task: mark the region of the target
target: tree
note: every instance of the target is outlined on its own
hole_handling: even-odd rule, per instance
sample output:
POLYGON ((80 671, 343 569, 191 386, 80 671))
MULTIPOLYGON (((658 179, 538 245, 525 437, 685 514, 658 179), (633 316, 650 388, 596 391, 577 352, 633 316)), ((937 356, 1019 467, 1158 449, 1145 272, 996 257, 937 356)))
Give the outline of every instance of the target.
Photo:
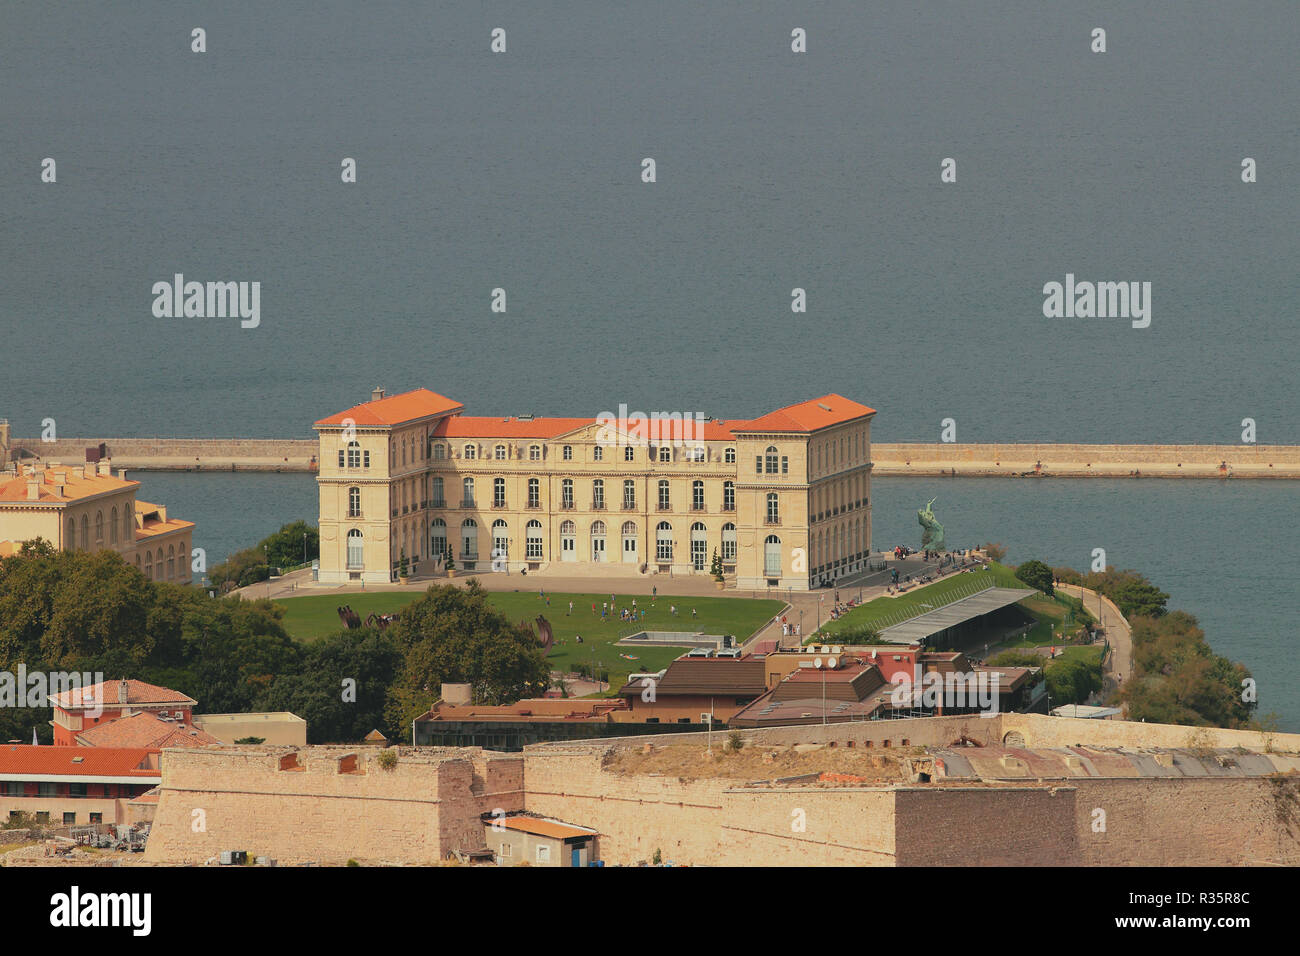
POLYGON ((1155 587, 1146 577, 1133 570, 1118 571, 1109 567, 1103 572, 1092 572, 1083 578, 1084 587, 1098 591, 1112 600, 1126 617, 1143 616, 1159 617, 1166 613, 1169 595, 1155 587))
POLYGON ((1006 557, 1007 551, 1006 547, 999 543, 990 543, 985 544, 983 549, 989 559, 996 562, 1000 562, 1006 557))
POLYGON ((358 630, 344 630, 321 638, 306 647, 299 670, 275 678, 267 699, 271 709, 289 711, 307 720, 308 743, 359 743, 372 729, 379 729, 391 739, 401 732, 385 719, 389 691, 403 663, 403 652, 386 631, 363 628, 358 630))
POLYGON ((430 586, 423 597, 403 608, 387 631, 405 657, 391 690, 387 713, 389 726, 408 734, 412 719, 427 709, 444 682, 471 683, 474 701, 496 705, 544 693, 549 683, 549 668, 531 626, 512 623, 489 605, 478 581, 474 578, 466 588, 430 586))
POLYGON ((447 571, 455 571, 455 563, 451 546, 449 544, 446 550, 444 566, 447 571))
POLYGON ((400 553, 399 570, 399 577, 404 578, 408 577, 409 571, 409 563, 404 548, 402 548, 400 553))
POLYGON ((1021 564, 1016 568, 1015 577, 1030 586, 1050 596, 1054 593, 1052 569, 1042 561, 1036 560, 1031 560, 1021 564))
POLYGON ((711 573, 715 580, 720 581, 724 581, 723 565, 717 549, 715 548, 712 559, 711 568, 711 573))

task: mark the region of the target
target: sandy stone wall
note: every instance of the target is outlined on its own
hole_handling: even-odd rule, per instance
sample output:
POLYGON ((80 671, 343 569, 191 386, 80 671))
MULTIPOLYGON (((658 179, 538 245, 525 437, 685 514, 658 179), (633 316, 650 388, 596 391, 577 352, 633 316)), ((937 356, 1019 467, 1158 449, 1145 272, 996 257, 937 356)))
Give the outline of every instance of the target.
POLYGON ((1081 861, 1086 865, 1157 866, 1211 866, 1254 865, 1269 862, 1294 866, 1300 863, 1298 780, 1283 777, 1246 779, 1225 777, 1198 779, 1144 779, 1078 780, 1070 782, 1077 787, 1076 824, 1081 861))
POLYGON ((1076 795, 1072 780, 1068 786, 929 788, 897 790, 897 866, 956 865, 1007 866, 1075 865, 1080 861, 1076 826, 1076 795))
POLYGON ((44 461, 56 460, 64 464, 76 464, 85 460, 85 448, 96 447, 102 442, 108 444, 114 469, 142 470, 225 471, 236 470, 271 471, 315 471, 314 462, 320 447, 315 439, 158 439, 68 438, 45 444, 38 438, 16 439, 11 444, 39 455, 44 461))
POLYGON ((1101 747, 1218 748, 1242 747, 1261 752, 1300 753, 1300 734, 1269 734, 1251 731, 1122 721, 1048 717, 1044 715, 1011 713, 1001 715, 998 720, 1003 739, 1010 733, 1018 733, 1026 748, 1046 748, 1069 747, 1078 744, 1101 747))
POLYGON ((302 769, 281 769, 281 761, 294 752, 288 749, 249 750, 191 749, 163 751, 163 787, 146 853, 146 860, 199 863, 225 850, 247 850, 251 856, 266 855, 284 862, 344 862, 350 858, 431 862, 444 859, 452 848, 466 849, 483 845, 480 814, 498 806, 520 810, 519 773, 505 766, 519 757, 484 757, 480 751, 402 754, 396 767, 385 771, 376 762, 378 752, 309 748, 297 752, 302 769), (356 772, 349 772, 348 755, 355 755, 356 772))

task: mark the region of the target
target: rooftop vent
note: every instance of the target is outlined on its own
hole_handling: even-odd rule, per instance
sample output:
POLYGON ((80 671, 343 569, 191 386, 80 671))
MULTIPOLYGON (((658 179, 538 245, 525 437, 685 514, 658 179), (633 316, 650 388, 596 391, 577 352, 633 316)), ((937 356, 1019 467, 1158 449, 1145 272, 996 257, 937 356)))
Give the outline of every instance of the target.
POLYGON ((833 410, 828 405, 819 402, 818 405, 819 408, 828 412, 830 412, 833 410))
POLYGON ((385 389, 382 387, 375 387, 372 391, 371 401, 377 401, 382 400, 385 396, 385 389))

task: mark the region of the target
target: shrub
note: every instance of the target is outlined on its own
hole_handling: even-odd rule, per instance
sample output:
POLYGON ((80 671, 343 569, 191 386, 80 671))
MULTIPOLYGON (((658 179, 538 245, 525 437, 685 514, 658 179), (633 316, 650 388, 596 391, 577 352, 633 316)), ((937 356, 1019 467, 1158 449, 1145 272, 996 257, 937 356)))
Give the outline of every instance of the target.
POLYGON ((731 752, 736 753, 740 752, 745 745, 744 737, 739 730, 733 730, 728 734, 727 745, 731 752))
POLYGON ((389 772, 395 769, 398 764, 398 757, 396 751, 391 749, 385 749, 378 754, 375 761, 378 766, 384 771, 389 772))

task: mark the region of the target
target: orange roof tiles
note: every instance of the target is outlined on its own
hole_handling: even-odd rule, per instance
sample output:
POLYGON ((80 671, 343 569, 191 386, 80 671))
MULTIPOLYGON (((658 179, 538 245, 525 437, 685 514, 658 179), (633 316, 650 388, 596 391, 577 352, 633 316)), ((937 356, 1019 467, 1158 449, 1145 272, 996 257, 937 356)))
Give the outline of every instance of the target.
POLYGON ((463 408, 462 404, 426 389, 417 389, 408 392, 360 404, 342 412, 317 421, 316 426, 343 426, 349 419, 358 426, 373 426, 396 425, 435 415, 457 411, 463 408))
POLYGON ((130 747, 152 749, 160 749, 164 747, 195 747, 223 743, 219 739, 195 727, 163 720, 151 712, 141 712, 97 725, 77 734, 78 743, 91 747, 130 747))
MULTIPOLYGON (((97 474, 85 478, 81 465, 53 468, 47 465, 41 470, 36 503, 65 503, 113 491, 138 487, 140 482, 97 474), (63 474, 63 481, 57 480, 56 472, 63 474), (58 490, 61 485, 63 489, 62 495, 58 490)), ((0 502, 28 503, 28 482, 36 477, 21 474, 0 481, 0 502)))
POLYGON ((91 748, 83 747, 16 745, 0 745, 0 775, 56 775, 123 776, 159 779, 159 769, 142 766, 153 752, 144 748, 91 748))
POLYGON ((432 432, 437 436, 446 438, 477 437, 500 438, 553 438, 595 423, 595 418, 534 418, 530 420, 514 418, 472 417, 458 415, 440 421, 432 432))
POLYGON ((818 398, 788 406, 746 423, 741 430, 749 432, 811 432, 875 414, 874 409, 833 393, 818 398))
POLYGON ((90 707, 102 702, 105 707, 119 707, 125 704, 141 705, 148 704, 178 704, 184 706, 194 706, 197 702, 185 695, 167 688, 149 684, 138 680, 131 679, 126 681, 128 687, 127 700, 123 703, 119 697, 120 680, 111 680, 86 687, 71 689, 48 697, 52 706, 67 709, 90 707))

